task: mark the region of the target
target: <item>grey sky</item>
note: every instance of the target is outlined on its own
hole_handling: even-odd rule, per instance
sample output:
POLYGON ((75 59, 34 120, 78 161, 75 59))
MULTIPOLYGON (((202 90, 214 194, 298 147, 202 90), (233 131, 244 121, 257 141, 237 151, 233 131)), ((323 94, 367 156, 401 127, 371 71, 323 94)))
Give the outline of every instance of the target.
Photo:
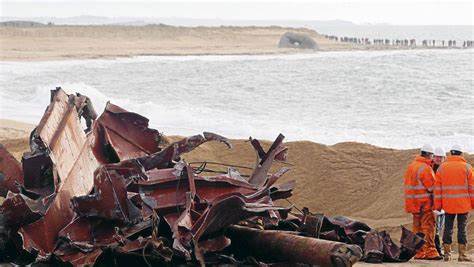
POLYGON ((86 15, 113 17, 148 17, 163 18, 176 17, 183 18, 245 20, 327 20, 339 19, 351 21, 357 23, 385 23, 403 25, 474 25, 473 12, 474 5, 472 1, 395 1, 391 0, 387 1, 380 0, 375 2, 345 1, 328 1, 306 2, 299 1, 285 2, 262 2, 252 3, 248 1, 240 2, 223 1, 217 2, 164 2, 142 1, 127 2, 123 1, 37 1, 2 1, 0 11, 2 17, 66 17, 86 15))

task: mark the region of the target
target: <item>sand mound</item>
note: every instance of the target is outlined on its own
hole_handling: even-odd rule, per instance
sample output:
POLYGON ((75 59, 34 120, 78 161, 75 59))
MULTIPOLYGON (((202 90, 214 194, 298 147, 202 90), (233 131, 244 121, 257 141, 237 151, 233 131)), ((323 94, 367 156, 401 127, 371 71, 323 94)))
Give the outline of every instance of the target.
MULTIPOLYGON (((395 238, 399 238, 399 224, 410 225, 411 215, 404 213, 403 190, 403 174, 406 167, 419 150, 399 150, 376 147, 371 145, 349 142, 328 146, 306 141, 285 143, 290 148, 288 160, 291 165, 280 163, 275 163, 271 172, 285 166, 290 167, 291 171, 284 176, 281 181, 297 180, 294 196, 290 199, 299 209, 307 205, 312 211, 331 215, 344 215, 363 220, 373 227, 388 230, 395 238)), ((255 163, 256 155, 250 144, 244 140, 232 140, 233 149, 229 150, 220 143, 207 143, 183 157, 189 162, 193 162, 205 160, 209 162, 216 162, 253 167, 255 163)), ((29 150, 26 135, 21 138, 12 138, 4 135, 3 129, 0 133, 0 142, 20 160, 23 151, 29 150)), ((474 223, 471 218, 468 230, 470 244, 474 244, 474 223)), ((474 165, 474 155, 467 155, 467 160, 474 165)), ((272 142, 262 141, 263 148, 268 148, 272 142)), ((208 165, 209 168, 220 169, 216 166, 208 165)), ((243 175, 250 171, 242 170, 243 175)), ((172 137, 175 141, 179 137, 172 137)), ((283 205, 290 205, 284 201, 283 205)))

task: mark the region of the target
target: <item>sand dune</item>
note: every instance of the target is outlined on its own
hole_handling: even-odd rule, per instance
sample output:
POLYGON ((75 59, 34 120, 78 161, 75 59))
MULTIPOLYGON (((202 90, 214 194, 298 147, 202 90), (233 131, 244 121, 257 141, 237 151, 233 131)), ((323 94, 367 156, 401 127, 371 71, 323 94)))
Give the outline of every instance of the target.
POLYGON ((288 31, 307 34, 315 40, 323 51, 348 50, 384 49, 388 47, 359 45, 330 41, 312 30, 303 28, 263 27, 178 27, 163 25, 151 25, 147 26, 56 26, 34 27, 0 27, 0 60, 43 60, 89 58, 111 58, 128 56, 151 55, 206 55, 271 54, 311 52, 315 50, 289 49, 279 49, 278 44, 281 36, 288 31))

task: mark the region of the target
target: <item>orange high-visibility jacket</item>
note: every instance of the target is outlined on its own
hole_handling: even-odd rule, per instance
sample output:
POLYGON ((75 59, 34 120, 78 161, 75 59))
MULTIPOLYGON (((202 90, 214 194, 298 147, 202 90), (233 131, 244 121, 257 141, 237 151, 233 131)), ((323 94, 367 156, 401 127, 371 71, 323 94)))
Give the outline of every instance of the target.
POLYGON ((433 210, 432 196, 432 192, 435 180, 435 176, 431 167, 431 160, 420 156, 417 156, 413 162, 408 167, 405 173, 405 179, 404 183, 405 193, 405 211, 408 213, 420 213, 420 211, 426 211, 433 210))
POLYGON ((472 175, 473 171, 471 165, 467 163, 465 159, 461 156, 452 155, 447 157, 447 160, 439 167, 437 171, 434 191, 435 195, 435 209, 444 209, 446 213, 457 214, 470 212, 474 207, 474 183, 472 175))

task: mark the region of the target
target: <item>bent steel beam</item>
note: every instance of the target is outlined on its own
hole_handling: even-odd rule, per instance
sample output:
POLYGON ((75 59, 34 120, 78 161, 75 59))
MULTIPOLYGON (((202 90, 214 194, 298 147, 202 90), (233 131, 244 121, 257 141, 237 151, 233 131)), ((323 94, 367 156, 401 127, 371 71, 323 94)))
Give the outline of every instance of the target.
POLYGON ((260 185, 264 184, 267 179, 268 172, 274 160, 279 147, 280 147, 285 137, 281 133, 274 141, 271 146, 255 168, 252 173, 249 179, 249 183, 256 185, 260 185))

